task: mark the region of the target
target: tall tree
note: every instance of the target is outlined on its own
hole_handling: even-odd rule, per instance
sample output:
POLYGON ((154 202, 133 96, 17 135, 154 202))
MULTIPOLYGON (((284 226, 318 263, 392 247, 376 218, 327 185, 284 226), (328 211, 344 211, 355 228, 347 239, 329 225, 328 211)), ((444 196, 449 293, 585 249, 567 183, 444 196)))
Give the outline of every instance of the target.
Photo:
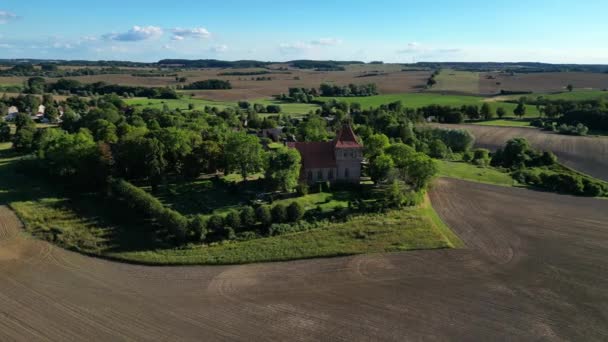
POLYGON ((266 165, 266 178, 274 188, 283 191, 292 191, 297 185, 301 167, 301 158, 300 154, 297 150, 285 147, 281 147, 275 151, 268 154, 266 165))
POLYGON ((237 132, 229 135, 226 142, 224 154, 226 161, 226 172, 234 171, 238 171, 245 181, 250 174, 260 171, 263 164, 262 153, 263 155, 262 147, 257 136, 247 134, 243 132, 237 132))

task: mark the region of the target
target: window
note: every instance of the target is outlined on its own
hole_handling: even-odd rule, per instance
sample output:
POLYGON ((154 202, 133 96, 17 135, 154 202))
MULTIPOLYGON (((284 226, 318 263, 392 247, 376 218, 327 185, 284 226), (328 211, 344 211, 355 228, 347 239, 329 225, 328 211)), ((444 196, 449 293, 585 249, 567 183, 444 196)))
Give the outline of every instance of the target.
POLYGON ((308 171, 308 177, 307 175, 308 181, 312 181, 313 179, 313 173, 312 171, 308 171))
POLYGON ((349 178, 349 170, 350 169, 346 168, 344 170, 344 176, 345 178, 349 178))
POLYGON ((331 180, 332 180, 334 176, 333 174, 333 170, 329 170, 328 175, 328 179, 331 180))
POLYGON ((317 179, 319 180, 323 180, 323 171, 321 170, 318 171, 317 179))

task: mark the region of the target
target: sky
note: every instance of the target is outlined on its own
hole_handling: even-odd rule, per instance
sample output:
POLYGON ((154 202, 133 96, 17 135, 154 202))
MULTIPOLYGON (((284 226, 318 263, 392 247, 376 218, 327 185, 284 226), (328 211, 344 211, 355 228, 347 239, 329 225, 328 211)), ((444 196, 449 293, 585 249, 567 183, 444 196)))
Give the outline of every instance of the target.
POLYGON ((608 64, 608 0, 529 0, 525 1, 445 0, 424 1, 396 0, 321 0, 294 1, 244 0, 187 1, 181 0, 110 0, 98 1, 66 0, 1 0, 0 5, 0 58, 119 60, 152 62, 167 58, 284 61, 296 59, 321 59, 398 62, 405 63, 424 61, 474 61, 608 64))

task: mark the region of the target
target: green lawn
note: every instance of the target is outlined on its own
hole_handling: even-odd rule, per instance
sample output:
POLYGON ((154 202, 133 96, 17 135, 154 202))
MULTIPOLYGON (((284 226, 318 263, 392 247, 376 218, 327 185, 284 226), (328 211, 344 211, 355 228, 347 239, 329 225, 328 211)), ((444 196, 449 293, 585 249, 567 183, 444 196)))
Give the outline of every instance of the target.
POLYGON ((487 126, 492 126, 515 127, 521 127, 534 128, 536 127, 530 126, 530 121, 526 120, 514 120, 516 119, 509 120, 501 119, 497 119, 495 120, 494 120, 470 122, 471 124, 487 126))
MULTIPOLYGON (((361 104, 362 108, 367 109, 373 107, 377 107, 383 104, 387 104, 392 102, 401 101, 405 107, 414 108, 418 108, 434 104, 437 105, 450 106, 475 105, 479 107, 486 101, 495 112, 498 107, 503 107, 506 111, 508 117, 514 117, 513 111, 518 104, 498 101, 489 101, 487 97, 459 95, 444 95, 440 93, 404 93, 400 94, 380 95, 364 97, 320 97, 316 100, 325 101, 329 101, 333 99, 340 101, 345 101, 349 103, 357 103, 361 104)), ((525 117, 538 117, 539 115, 537 108, 528 104, 525 117)))
POLYGON ((321 257, 329 257, 371 253, 379 253, 423 249, 453 248, 462 246, 462 242, 445 227, 432 208, 427 204, 419 207, 393 211, 385 214, 373 214, 356 217, 344 223, 334 223, 322 228, 301 232, 240 242, 231 242, 212 245, 195 245, 179 249, 161 249, 150 251, 142 251, 115 253, 109 253, 111 257, 135 262, 151 264, 237 264, 257 262, 276 261, 321 257))
POLYGON ((504 186, 514 186, 518 184, 509 174, 490 167, 479 167, 469 163, 440 160, 438 164, 439 166, 439 176, 444 177, 462 179, 476 182, 492 184, 504 186))
MULTIPOLYGON (((172 110, 176 109, 187 110, 189 109, 189 105, 192 104, 196 110, 203 110, 205 106, 216 107, 220 109, 224 109, 228 107, 236 107, 238 102, 229 102, 215 101, 200 99, 196 99, 185 96, 179 99, 159 99, 137 98, 126 99, 125 102, 130 105, 138 107, 162 109, 165 104, 172 110)), ((319 106, 315 104, 295 103, 290 103, 268 99, 249 100, 250 104, 258 103, 265 106, 272 105, 281 105, 282 113, 297 116, 302 116, 308 114, 312 109, 312 111, 316 110, 319 106)))

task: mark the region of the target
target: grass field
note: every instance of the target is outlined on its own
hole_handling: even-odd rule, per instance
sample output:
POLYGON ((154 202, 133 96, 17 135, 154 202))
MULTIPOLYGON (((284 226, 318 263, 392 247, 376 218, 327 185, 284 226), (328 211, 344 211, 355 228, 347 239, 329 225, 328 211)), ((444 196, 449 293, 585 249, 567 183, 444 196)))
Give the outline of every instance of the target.
MULTIPOLYGON (((455 106, 459 107, 463 105, 475 105, 479 107, 486 101, 494 111, 499 107, 503 107, 506 111, 508 117, 514 117, 513 110, 518 106, 514 103, 510 103, 498 101, 488 101, 488 98, 479 96, 455 95, 445 95, 438 93, 404 93, 402 94, 381 95, 364 97, 339 97, 335 98, 327 97, 316 98, 322 101, 329 101, 332 99, 339 101, 345 101, 349 103, 359 103, 365 109, 373 107, 377 107, 383 104, 387 104, 392 102, 401 101, 405 107, 414 108, 418 108, 430 105, 455 106)), ((539 113, 535 106, 528 105, 525 117, 538 117, 539 113)))
POLYGON ((427 201, 421 207, 392 211, 386 214, 373 214, 356 217, 344 223, 335 223, 323 228, 302 232, 241 242, 232 242, 207 246, 192 246, 180 249, 162 249, 149 251, 110 253, 111 257, 142 263, 159 264, 238 264, 255 262, 278 261, 319 257, 329 257, 369 253, 380 253, 422 249, 434 249, 459 247, 463 244, 441 221, 427 201))
POLYGON ((479 73, 477 72, 458 71, 447 69, 442 71, 434 78, 437 82, 432 88, 433 91, 439 91, 458 92, 474 94, 479 94, 479 73))
MULTIPOLYGON (((183 97, 179 99, 170 99, 166 100, 160 99, 134 98, 125 100, 127 104, 138 107, 145 107, 161 109, 166 105, 172 110, 175 109, 188 110, 190 104, 194 105, 194 109, 199 110, 203 110, 205 106, 216 107, 220 109, 224 109, 228 107, 236 107, 238 102, 220 101, 215 101, 183 97)), ((258 103, 266 106, 271 105, 280 105, 283 113, 293 115, 303 115, 308 114, 308 111, 315 110, 319 107, 315 104, 289 103, 267 99, 250 100, 249 103, 258 103)))
POLYGON ((442 177, 461 179, 483 183, 505 186, 514 186, 518 184, 509 174, 490 167, 479 167, 468 163, 440 160, 438 164, 439 166, 439 175, 442 177))
POLYGON ((486 126, 490 126, 513 127, 524 127, 535 128, 532 126, 530 126, 530 121, 524 120, 513 120, 497 119, 495 120, 494 120, 470 122, 472 124, 486 126))

